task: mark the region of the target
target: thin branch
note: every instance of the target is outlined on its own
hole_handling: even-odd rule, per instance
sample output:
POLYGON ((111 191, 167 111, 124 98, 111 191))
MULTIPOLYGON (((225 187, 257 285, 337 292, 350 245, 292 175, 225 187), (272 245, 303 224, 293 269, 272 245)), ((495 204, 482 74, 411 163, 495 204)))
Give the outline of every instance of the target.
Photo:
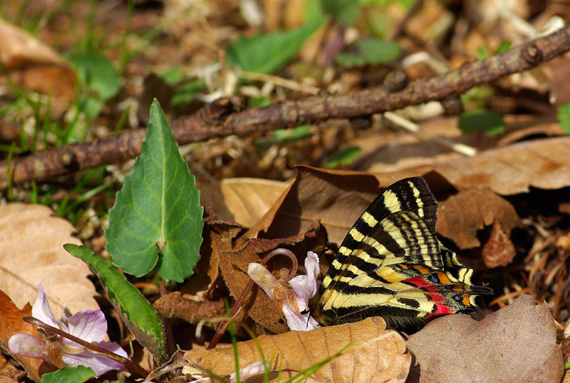
MULTIPOLYGON (((364 118, 373 114, 396 110, 408 106, 455 97, 476 86, 491 83, 503 77, 530 69, 570 51, 570 23, 565 27, 547 36, 541 37, 484 60, 467 63, 460 68, 442 75, 418 79, 411 82, 401 90, 393 92, 381 87, 346 94, 313 96, 300 100, 285 101, 268 106, 243 110, 238 98, 222 99, 206 105, 194 115, 173 120, 171 127, 175 138, 180 145, 231 135, 244 136, 311 123, 316 123, 333 118, 364 118)), ((13 159, 11 176, 13 184, 34 180, 44 180, 101 165, 119 163, 135 157, 140 153, 141 144, 145 136, 145 129, 136 129, 92 143, 71 145, 13 159)), ((0 161, 0 189, 8 185, 8 163, 0 161)))

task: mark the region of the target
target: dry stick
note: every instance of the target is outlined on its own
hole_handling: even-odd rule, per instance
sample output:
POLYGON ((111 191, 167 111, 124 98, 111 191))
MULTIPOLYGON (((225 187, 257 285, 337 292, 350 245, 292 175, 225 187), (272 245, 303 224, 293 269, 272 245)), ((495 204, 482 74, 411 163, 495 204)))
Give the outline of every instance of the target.
MULTIPOLYGON (((241 111, 240 101, 235 98, 218 100, 205 106, 194 115, 175 120, 171 123, 174 136, 179 145, 232 135, 243 136, 311 123, 316 123, 333 118, 360 118, 413 105, 455 97, 478 85, 487 84, 506 76, 533 68, 570 50, 570 24, 549 35, 527 42, 508 51, 483 60, 467 63, 460 68, 442 75, 418 79, 409 83, 404 89, 391 93, 383 87, 336 95, 320 95, 241 111)), ((123 162, 138 155, 145 135, 145 129, 124 132, 120 135, 86 144, 70 145, 12 160, 12 184, 33 180, 42 180, 101 165, 123 162)), ((0 188, 7 187, 8 163, 0 162, 0 188)))

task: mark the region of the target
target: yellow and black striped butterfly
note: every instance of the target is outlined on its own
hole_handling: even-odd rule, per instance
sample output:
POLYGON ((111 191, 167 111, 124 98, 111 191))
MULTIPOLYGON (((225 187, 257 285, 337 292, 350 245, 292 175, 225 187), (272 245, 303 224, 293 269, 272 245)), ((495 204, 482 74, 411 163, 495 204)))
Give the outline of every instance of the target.
POLYGON ((457 313, 471 313, 476 311, 475 296, 492 294, 491 288, 471 285, 472 270, 459 262, 454 252, 444 247, 436 237, 437 201, 423 178, 408 178, 393 184, 377 197, 356 222, 343 241, 323 281, 321 288, 322 294, 314 316, 323 326, 358 321, 371 316, 382 316, 389 327, 404 330, 417 330, 425 321, 438 316, 457 313))

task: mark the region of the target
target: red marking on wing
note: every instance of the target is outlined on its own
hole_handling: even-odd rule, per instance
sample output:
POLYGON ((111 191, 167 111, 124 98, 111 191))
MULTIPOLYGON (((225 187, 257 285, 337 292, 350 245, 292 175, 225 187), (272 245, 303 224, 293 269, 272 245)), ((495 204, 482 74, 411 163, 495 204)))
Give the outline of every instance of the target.
POLYGON ((426 293, 426 295, 430 297, 432 302, 439 303, 445 302, 446 298, 443 296, 439 294, 431 293, 426 293))
POLYGON ((436 303, 435 306, 436 306, 436 310, 432 312, 427 315, 427 318, 431 318, 442 315, 451 314, 453 313, 453 309, 449 307, 436 303))
POLYGON ((432 285, 431 283, 425 280, 421 277, 414 277, 404 280, 403 282, 409 283, 417 287, 421 287, 422 288, 427 287, 432 285))

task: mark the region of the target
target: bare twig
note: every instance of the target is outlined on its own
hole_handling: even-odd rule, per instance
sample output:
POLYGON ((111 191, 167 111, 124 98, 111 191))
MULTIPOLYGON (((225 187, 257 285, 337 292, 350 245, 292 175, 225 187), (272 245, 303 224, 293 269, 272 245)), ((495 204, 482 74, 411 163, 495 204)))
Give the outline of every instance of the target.
MULTIPOLYGON (((549 35, 527 42, 508 51, 483 60, 467 63, 460 68, 442 75, 419 79, 411 82, 402 90, 391 92, 383 87, 336 95, 321 95, 240 111, 241 105, 238 99, 221 99, 207 105, 194 115, 175 120, 171 124, 174 136, 179 145, 232 135, 245 136, 252 134, 324 121, 333 118, 360 118, 413 105, 455 97, 478 85, 487 84, 506 76, 533 68, 570 50, 570 24, 549 35)), ((5 188, 9 182, 7 178, 10 173, 14 184, 32 180, 42 180, 101 165, 123 162, 138 155, 145 135, 145 129, 138 129, 92 143, 65 146, 19 158, 14 158, 11 164, 13 168, 9 173, 7 162, 0 162, 0 188, 5 188)))

